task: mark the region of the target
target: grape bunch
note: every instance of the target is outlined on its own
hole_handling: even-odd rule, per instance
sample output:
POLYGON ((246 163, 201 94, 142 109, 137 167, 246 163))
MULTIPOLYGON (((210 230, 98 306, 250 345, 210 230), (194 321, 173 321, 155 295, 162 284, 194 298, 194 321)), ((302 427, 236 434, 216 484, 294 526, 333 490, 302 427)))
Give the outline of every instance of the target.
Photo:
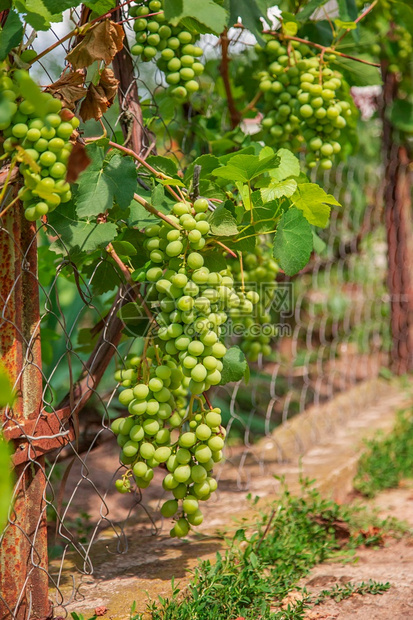
POLYGON ((340 72, 328 67, 328 61, 333 61, 336 57, 331 54, 323 58, 313 54, 307 45, 292 40, 287 47, 272 37, 264 47, 257 46, 257 50, 267 69, 258 72, 259 87, 264 96, 262 128, 268 139, 279 146, 296 151, 305 143, 307 164, 312 169, 319 160, 321 169, 326 170, 331 169, 333 156, 339 153, 342 147, 340 141, 342 131, 355 114, 355 108, 340 72))
POLYGON ((188 387, 191 394, 200 394, 221 382, 222 360, 227 350, 222 340, 223 333, 222 326, 227 322, 229 309, 238 307, 243 313, 251 314, 253 305, 249 293, 240 295, 235 291, 233 278, 226 272, 211 271, 204 265, 204 258, 201 252, 206 245, 210 228, 207 218, 208 201, 202 198, 195 201, 193 207, 187 202, 176 203, 169 218, 170 224, 165 222, 147 228, 144 245, 151 261, 144 278, 150 283, 148 298, 161 310, 154 316, 159 327, 156 340, 163 352, 172 356, 182 367, 184 375, 190 379, 188 387))
POLYGON ((234 329, 235 333, 242 333, 240 346, 246 357, 251 362, 256 362, 260 355, 267 358, 272 352, 271 341, 277 334, 277 328, 274 327, 270 311, 274 297, 274 293, 277 287, 276 276, 280 268, 272 256, 272 244, 262 238, 260 244, 256 245, 254 252, 246 255, 243 261, 243 270, 239 262, 231 263, 231 271, 236 282, 244 284, 245 288, 249 290, 249 295, 257 301, 252 315, 248 316, 240 314, 236 307, 230 311, 231 320, 240 328, 234 329))
POLYGON ((67 164, 72 146, 70 139, 74 130, 79 125, 79 121, 69 110, 63 109, 60 101, 47 92, 41 93, 44 103, 45 114, 41 117, 33 104, 22 96, 17 82, 14 78, 13 74, 4 70, 0 75, 0 88, 2 95, 8 102, 9 114, 0 124, 0 129, 5 139, 2 145, 5 157, 19 162, 19 172, 23 175, 24 184, 18 194, 23 203, 26 219, 34 221, 56 208, 59 204, 69 201, 71 197, 70 185, 66 182, 67 164))
POLYGON ((150 259, 138 279, 146 288, 144 297, 152 316, 143 355, 128 358, 125 370, 119 370, 115 376, 124 389, 118 397, 122 405, 128 407, 129 417, 116 420, 111 424, 122 450, 121 461, 127 468, 126 473, 115 483, 120 492, 130 492, 133 478, 138 488, 146 488, 154 476, 154 468, 161 464, 167 471, 163 483, 164 490, 172 493, 173 497, 164 503, 161 510, 163 517, 176 520, 170 534, 179 537, 185 536, 192 525, 199 525, 203 519, 199 503, 208 499, 218 486, 211 470, 222 458, 225 434, 219 409, 213 409, 205 395, 208 388, 221 383, 224 357, 227 349, 224 343, 224 328, 235 308, 238 316, 250 315, 260 298, 255 291, 236 292, 230 269, 215 271, 205 265, 204 256, 211 242, 207 199, 199 198, 193 202, 177 202, 166 219, 146 228, 144 247, 150 259))
POLYGON ((178 26, 174 27, 165 24, 165 17, 163 11, 164 0, 151 0, 146 4, 140 3, 131 7, 128 13, 133 17, 137 17, 133 25, 136 35, 136 42, 131 49, 132 54, 140 57, 144 60, 149 60, 158 55, 157 65, 165 74, 166 81, 171 88, 171 94, 175 97, 182 100, 191 94, 199 90, 199 84, 195 77, 202 75, 205 66, 198 60, 203 54, 203 50, 194 44, 196 40, 196 36, 178 26))
POLYGON ((115 419, 111 426, 121 450, 120 460, 127 468, 126 473, 115 482, 118 492, 125 493, 132 491, 131 479, 139 489, 147 488, 154 476, 154 469, 163 464, 167 471, 163 481, 163 489, 172 493, 173 498, 166 501, 160 510, 165 518, 176 517, 170 536, 182 537, 188 533, 191 525, 196 526, 202 524, 203 516, 199 506, 199 501, 206 501, 217 488, 217 482, 212 476, 213 465, 222 459, 225 431, 221 426, 220 409, 204 410, 204 398, 198 400, 198 410, 194 410, 192 401, 190 408, 186 407, 186 388, 190 380, 184 378, 180 367, 167 355, 160 359, 161 352, 153 345, 147 349, 145 357, 131 356, 126 360, 125 369, 116 371, 115 378, 124 389, 119 396, 120 403, 128 409, 129 417, 115 419), (181 431, 185 420, 189 430, 180 433, 176 439, 173 434, 175 429, 181 431))

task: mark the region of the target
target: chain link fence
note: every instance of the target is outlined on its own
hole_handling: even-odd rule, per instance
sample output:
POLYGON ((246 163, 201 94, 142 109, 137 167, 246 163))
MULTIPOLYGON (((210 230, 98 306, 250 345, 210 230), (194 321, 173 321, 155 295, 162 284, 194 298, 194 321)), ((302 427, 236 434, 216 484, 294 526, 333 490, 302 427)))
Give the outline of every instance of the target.
MULTIPOLYGON (((117 402, 114 375, 129 352, 141 353, 142 339, 122 336, 122 323, 117 315, 123 305, 135 299, 133 290, 125 284, 121 273, 105 251, 87 275, 78 269, 68 252, 54 256, 48 246, 57 234, 48 222, 35 227, 24 220, 17 207, 9 210, 0 222, 1 286, 0 345, 2 357, 12 374, 19 397, 15 406, 4 411, 2 424, 5 437, 15 444, 15 497, 6 528, 0 537, 1 559, 0 618, 46 618, 49 599, 60 616, 77 597, 82 575, 91 575, 96 564, 111 561, 115 554, 128 554, 129 535, 154 537, 163 525, 156 508, 164 491, 157 477, 146 491, 120 496, 113 485, 119 471, 119 448, 109 427, 112 419, 128 412, 117 402), (103 277, 114 286, 103 293, 99 288, 103 277)), ((231 484, 233 493, 246 493, 252 475, 259 471, 264 485, 276 472, 276 463, 284 460, 283 446, 273 432, 307 409, 330 401, 337 395, 378 375, 389 366, 392 343, 389 318, 392 300, 388 285, 388 251, 383 213, 383 172, 375 156, 371 164, 369 158, 355 157, 326 173, 314 171, 313 178, 340 201, 342 208, 333 210, 329 227, 320 233, 320 251, 297 277, 278 276, 279 291, 284 291, 278 335, 272 342, 272 355, 253 364, 250 382, 215 388, 212 397, 214 404, 221 407, 228 432, 226 459, 219 472, 224 489, 231 484)), ((179 109, 162 96, 163 77, 150 63, 133 65, 142 111, 133 117, 141 129, 143 153, 170 154, 181 166, 196 145, 196 131, 190 106, 179 109)), ((127 103, 132 83, 121 92, 121 104, 110 113, 106 126, 113 137, 120 131, 119 123, 130 110, 127 103)), ((206 58, 217 56, 217 40, 206 39, 206 58)), ((98 126, 89 121, 84 135, 99 134, 98 126)), ((297 452, 303 450, 297 438, 297 452)), ((203 104, 211 105, 206 94, 203 104)))

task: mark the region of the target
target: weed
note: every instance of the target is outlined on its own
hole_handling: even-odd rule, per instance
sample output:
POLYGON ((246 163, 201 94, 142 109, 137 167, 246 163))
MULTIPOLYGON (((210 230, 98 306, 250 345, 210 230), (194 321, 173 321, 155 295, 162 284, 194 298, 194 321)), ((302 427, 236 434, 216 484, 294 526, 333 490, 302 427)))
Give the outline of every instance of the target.
MULTIPOLYGON (((270 512, 262 513, 252 529, 239 529, 228 542, 228 549, 223 553, 217 553, 215 562, 201 561, 193 571, 189 585, 182 591, 173 584, 172 596, 147 605, 153 620, 233 620, 240 617, 246 620, 302 620, 306 610, 316 603, 303 589, 301 598, 283 607, 282 602, 296 586, 297 582, 310 571, 313 566, 327 559, 337 557, 348 557, 357 545, 365 543, 365 537, 360 537, 359 532, 353 535, 352 510, 322 498, 309 481, 304 481, 302 497, 295 497, 285 488, 282 495, 270 512)), ((347 584, 340 589, 336 588, 331 591, 331 597, 348 596, 355 592, 376 594, 388 589, 388 584, 368 583, 357 586, 347 584)), ((325 590, 323 597, 329 596, 325 590)))
POLYGON ((331 598, 338 602, 347 598, 355 594, 365 595, 366 594, 374 594, 372 595, 382 594, 390 588, 390 582, 383 583, 385 584, 370 579, 368 583, 362 582, 359 584, 355 584, 348 582, 342 585, 337 584, 329 590, 322 590, 317 597, 312 599, 312 605, 318 605, 331 598))
POLYGON ((399 483, 402 478, 413 476, 413 410, 407 410, 399 413, 394 430, 387 436, 379 435, 375 438, 366 442, 367 450, 360 460, 358 472, 354 481, 354 488, 367 497, 374 497, 380 490, 398 487, 399 483))

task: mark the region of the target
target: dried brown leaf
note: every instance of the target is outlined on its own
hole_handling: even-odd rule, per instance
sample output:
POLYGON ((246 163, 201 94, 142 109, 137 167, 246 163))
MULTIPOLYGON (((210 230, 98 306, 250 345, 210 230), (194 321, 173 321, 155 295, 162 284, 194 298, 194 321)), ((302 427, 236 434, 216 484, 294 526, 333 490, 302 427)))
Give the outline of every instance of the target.
POLYGON ((107 65, 111 62, 116 54, 122 49, 123 45, 124 31, 121 25, 113 22, 107 19, 98 23, 89 29, 80 43, 66 56, 66 60, 71 63, 75 70, 89 66, 95 61, 104 61, 107 65))
POLYGON ((85 170, 91 162, 89 157, 86 152, 85 146, 77 141, 73 147, 68 161, 67 168, 68 168, 66 177, 66 181, 70 183, 74 183, 77 179, 81 172, 85 170))
POLYGON ((71 72, 64 75, 58 80, 49 86, 46 89, 55 96, 57 95, 62 100, 64 107, 74 110, 76 102, 83 98, 86 93, 86 89, 84 86, 84 77, 81 73, 75 72, 71 72))
POLYGON ((99 120, 102 116, 112 104, 116 95, 119 82, 114 76, 112 69, 105 68, 102 72, 99 83, 95 86, 92 82, 89 86, 86 97, 81 105, 79 113, 83 121, 86 121, 92 119, 99 120))

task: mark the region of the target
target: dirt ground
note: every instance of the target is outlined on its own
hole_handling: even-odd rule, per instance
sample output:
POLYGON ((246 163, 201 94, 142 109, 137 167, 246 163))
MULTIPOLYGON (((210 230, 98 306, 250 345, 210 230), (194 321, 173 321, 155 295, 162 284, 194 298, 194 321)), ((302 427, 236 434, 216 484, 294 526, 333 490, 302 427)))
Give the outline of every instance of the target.
MULTIPOLYGON (((300 582, 299 586, 305 586, 309 592, 316 595, 323 589, 330 589, 336 585, 341 585, 350 581, 354 583, 368 582, 370 579, 391 584, 390 590, 380 595, 363 595, 356 594, 345 600, 338 602, 330 599, 308 611, 305 617, 309 620, 406 620, 413 619, 413 538, 407 533, 400 540, 386 539, 382 547, 374 549, 370 548, 362 548, 356 551, 354 562, 342 564, 328 562, 315 567, 307 577, 300 582)), ((402 485, 397 489, 393 489, 380 493, 375 499, 368 503, 378 509, 378 514, 381 518, 394 517, 408 524, 413 532, 413 485, 411 481, 402 485)))

